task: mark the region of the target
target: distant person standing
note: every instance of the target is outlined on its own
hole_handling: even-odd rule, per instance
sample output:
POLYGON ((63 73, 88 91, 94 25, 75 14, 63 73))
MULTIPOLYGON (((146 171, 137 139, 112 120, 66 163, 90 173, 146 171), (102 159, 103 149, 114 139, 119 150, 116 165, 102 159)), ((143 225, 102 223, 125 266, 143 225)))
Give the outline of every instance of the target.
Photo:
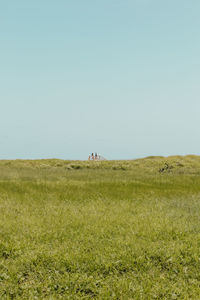
POLYGON ((89 154, 88 159, 90 162, 91 158, 91 155, 89 154))
POLYGON ((97 160, 98 156, 96 151, 95 154, 95 160, 97 160))
POLYGON ((92 160, 94 160, 94 156, 93 152, 91 156, 92 160))

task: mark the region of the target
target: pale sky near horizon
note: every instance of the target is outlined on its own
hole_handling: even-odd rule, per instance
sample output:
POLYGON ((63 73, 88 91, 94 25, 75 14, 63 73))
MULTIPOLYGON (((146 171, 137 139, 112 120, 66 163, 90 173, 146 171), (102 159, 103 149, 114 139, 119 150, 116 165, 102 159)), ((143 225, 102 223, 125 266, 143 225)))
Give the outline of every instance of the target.
POLYGON ((0 101, 1 107, 0 130, 0 159, 41 158, 87 159, 89 153, 96 151, 109 159, 129 159, 152 155, 171 155, 200 154, 200 146, 199 132, 200 124, 200 0, 194 0, 100 0, 75 0, 71 1, 63 0, 31 0, 6 1, 0 0, 0 101))

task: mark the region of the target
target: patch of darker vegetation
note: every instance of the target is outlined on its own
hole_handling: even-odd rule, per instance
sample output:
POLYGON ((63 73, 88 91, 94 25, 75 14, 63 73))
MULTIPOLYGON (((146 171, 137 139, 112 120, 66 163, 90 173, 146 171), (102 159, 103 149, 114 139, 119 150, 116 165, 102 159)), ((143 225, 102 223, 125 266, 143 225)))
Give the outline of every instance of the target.
POLYGON ((68 170, 79 170, 84 168, 84 165, 76 164, 68 164, 66 168, 68 170))
POLYGON ((159 170, 160 173, 168 173, 173 169, 181 168, 185 166, 181 163, 179 162, 177 162, 173 165, 166 162, 165 162, 164 166, 161 168, 159 170))
POLYGON ((168 164, 169 163, 165 163, 164 167, 160 168, 159 171, 160 173, 169 172, 174 168, 173 166, 168 164))
POLYGON ((11 257, 14 253, 13 254, 13 249, 10 249, 12 248, 2 243, 0 243, 0 258, 7 259, 11 257))
POLYGON ((91 289, 92 288, 86 287, 82 287, 84 288, 77 288, 76 293, 77 294, 79 294, 83 296, 90 296, 92 298, 97 296, 96 292, 91 289))
POLYGON ((122 165, 121 165, 116 165, 112 167, 112 170, 123 170, 124 171, 128 169, 124 166, 122 165))
POLYGON ((184 165, 182 163, 178 162, 175 164, 179 167, 184 167, 184 165))
POLYGON ((70 165, 71 168, 77 170, 82 168, 82 166, 77 164, 77 166, 75 163, 74 165, 70 165))

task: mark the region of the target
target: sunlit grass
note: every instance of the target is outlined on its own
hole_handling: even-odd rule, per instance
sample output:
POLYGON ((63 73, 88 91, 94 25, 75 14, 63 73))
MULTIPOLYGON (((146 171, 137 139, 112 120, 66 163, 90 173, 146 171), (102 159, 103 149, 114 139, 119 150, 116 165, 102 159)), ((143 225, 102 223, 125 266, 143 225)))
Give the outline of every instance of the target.
POLYGON ((25 161, 0 161, 0 299, 141 299, 200 299, 200 253, 199 249, 200 243, 200 157, 188 156, 186 157, 153 157, 132 161, 117 161, 89 162, 53 160, 25 161), (164 167, 166 162, 171 168, 160 171, 164 167))

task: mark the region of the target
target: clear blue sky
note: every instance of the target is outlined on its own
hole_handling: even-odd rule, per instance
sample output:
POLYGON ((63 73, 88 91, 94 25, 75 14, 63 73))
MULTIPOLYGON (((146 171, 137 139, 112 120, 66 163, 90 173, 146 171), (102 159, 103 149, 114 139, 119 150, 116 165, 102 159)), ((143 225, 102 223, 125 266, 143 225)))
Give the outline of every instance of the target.
POLYGON ((68 159, 87 159, 89 152, 98 152, 109 159, 129 159, 151 155, 200 154, 200 141, 199 137, 200 121, 200 0, 174 0, 75 0, 71 1, 63 0, 11 0, 9 1, 0 1, 0 105, 1 109, 0 128, 0 159, 29 158, 47 158, 52 157, 68 159))

